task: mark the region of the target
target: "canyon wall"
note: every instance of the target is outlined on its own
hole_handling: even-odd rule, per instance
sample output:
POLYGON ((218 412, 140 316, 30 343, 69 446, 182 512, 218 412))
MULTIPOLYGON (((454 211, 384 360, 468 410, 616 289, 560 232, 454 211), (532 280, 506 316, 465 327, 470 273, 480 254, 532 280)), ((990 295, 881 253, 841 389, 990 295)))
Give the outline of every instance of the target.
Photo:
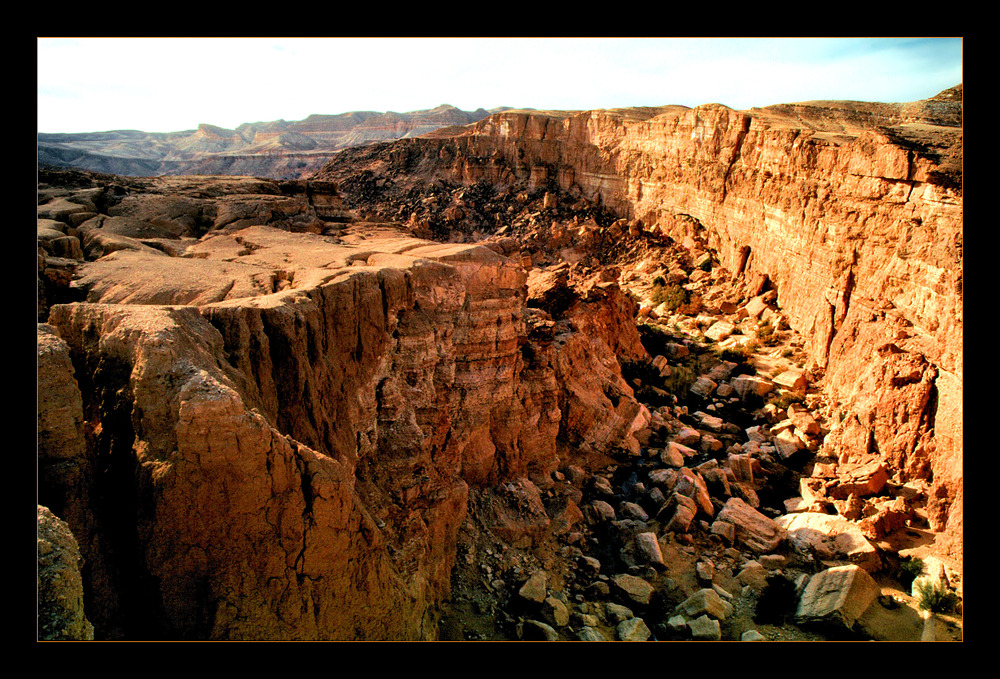
POLYGON ((827 448, 844 460, 880 454, 903 480, 921 479, 931 483, 929 519, 950 552, 961 556, 963 360, 961 134, 962 90, 960 85, 926 101, 898 105, 851 102, 815 102, 742 112, 719 105, 577 112, 507 111, 468 127, 381 147, 346 151, 315 176, 343 181, 361 168, 396 179, 402 189, 439 178, 560 190, 602 205, 621 216, 638 221, 650 236, 706 241, 726 268, 744 279, 750 295, 771 287, 791 326, 808 338, 811 358, 841 413, 841 426, 830 435, 827 448))
MULTIPOLYGON (((289 221, 288 192, 264 180, 200 179, 142 181, 124 188, 112 208, 128 212, 131 230, 78 266, 73 286, 59 294, 76 300, 39 308, 39 501, 68 522, 84 558, 85 606, 98 639, 435 639, 438 607, 449 591, 458 531, 466 515, 469 489, 553 472, 570 450, 564 442, 587 445, 596 453, 639 449, 634 433, 649 420, 617 368, 616 357, 641 351, 628 298, 611 282, 585 287, 565 319, 526 305, 527 275, 520 262, 484 246, 435 244, 400 234, 328 223, 328 235, 302 231, 289 221), (167 205, 186 213, 173 216, 194 234, 150 232, 146 219, 167 205), (205 215, 207 196, 215 197, 210 228, 182 217, 205 215)), ((80 227, 62 226, 89 244, 118 222, 85 200, 108 193, 107 186, 68 191, 39 209, 80 227)), ((301 219, 307 225, 337 200, 332 185, 315 182, 301 219)), ((66 262, 40 253, 50 266, 66 262)))

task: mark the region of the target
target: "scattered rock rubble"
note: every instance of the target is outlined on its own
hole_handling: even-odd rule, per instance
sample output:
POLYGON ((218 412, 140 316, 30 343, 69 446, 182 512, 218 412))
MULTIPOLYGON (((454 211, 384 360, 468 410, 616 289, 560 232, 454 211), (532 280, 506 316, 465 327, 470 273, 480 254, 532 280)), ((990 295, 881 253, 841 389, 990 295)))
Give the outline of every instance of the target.
MULTIPOLYGON (((636 434, 642 447, 596 466, 567 465, 547 478, 522 479, 521 486, 531 488, 559 528, 507 548, 471 513, 459 545, 465 556, 453 575, 453 597, 442 623, 442 638, 549 640, 806 640, 851 639, 914 640, 926 637, 915 596, 900 580, 900 563, 919 551, 906 548, 926 532, 926 487, 896 483, 880 459, 841 461, 826 452, 823 439, 838 425, 822 394, 822 370, 802 363, 801 345, 776 306, 773 289, 737 302, 741 294, 721 267, 683 270, 684 254, 664 247, 659 260, 622 268, 621 283, 639 300, 641 334, 652 361, 623 367, 623 373, 650 414, 649 425, 636 434), (674 309, 650 299, 666 279, 684 285, 689 302, 674 309)), ((937 617, 937 639, 961 639, 961 614, 937 617)), ((700 258, 696 249, 685 261, 700 258)))

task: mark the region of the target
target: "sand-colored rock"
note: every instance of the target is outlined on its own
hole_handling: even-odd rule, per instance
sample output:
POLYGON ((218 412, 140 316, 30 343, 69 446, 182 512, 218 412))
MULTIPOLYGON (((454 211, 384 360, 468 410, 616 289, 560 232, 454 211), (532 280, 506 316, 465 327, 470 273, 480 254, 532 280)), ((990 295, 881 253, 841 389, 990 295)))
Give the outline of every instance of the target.
POLYGON ((855 523, 838 516, 812 512, 800 512, 779 517, 776 521, 787 533, 789 541, 797 550, 821 560, 840 560, 852 563, 869 572, 876 572, 882 568, 882 561, 875 546, 868 540, 860 527, 855 523))
POLYGON ((882 590, 877 583, 864 569, 852 565, 830 568, 812 576, 801 597, 795 616, 796 622, 806 625, 817 624, 845 627, 850 630, 856 621, 875 600, 882 590))
POLYGON ((81 571, 82 558, 76 541, 67 524, 56 516, 46 507, 39 505, 37 509, 37 545, 38 639, 47 641, 66 640, 94 640, 94 627, 88 620, 84 609, 83 586, 81 571))
POLYGON ((774 551, 787 537, 786 530, 773 520, 759 512, 740 498, 734 497, 728 499, 724 507, 715 518, 715 523, 726 523, 735 526, 735 538, 737 543, 750 549, 759 554, 765 554, 774 551))

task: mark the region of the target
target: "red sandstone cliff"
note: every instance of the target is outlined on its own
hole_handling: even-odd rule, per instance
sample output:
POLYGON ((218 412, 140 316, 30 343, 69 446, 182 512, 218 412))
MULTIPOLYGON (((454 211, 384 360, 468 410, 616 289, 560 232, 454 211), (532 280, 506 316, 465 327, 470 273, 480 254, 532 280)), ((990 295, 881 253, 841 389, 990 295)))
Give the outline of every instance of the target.
POLYGON ((401 192, 436 179, 556 188, 601 204, 621 216, 640 220, 645 230, 678 240, 693 236, 707 242, 724 266, 745 280, 748 289, 773 288, 791 326, 809 338, 809 350, 841 412, 842 425, 827 443, 842 460, 880 454, 903 478, 922 478, 933 482, 931 525, 952 537, 951 551, 960 555, 962 519, 962 226, 961 153, 962 89, 960 85, 929 100, 898 105, 851 102, 812 102, 739 112, 720 105, 576 112, 507 111, 460 130, 449 130, 387 146, 345 151, 315 177, 346 181, 361 171, 393 179, 401 192))
MULTIPOLYGON (((124 189, 116 205, 136 221, 80 266, 72 289, 61 294, 79 300, 39 310, 47 322, 38 325, 40 498, 70 524, 85 558, 89 613, 102 638, 325 639, 434 639, 437 607, 449 591, 458 530, 466 514, 469 488, 554 471, 566 444, 587 442, 596 452, 638 447, 633 434, 649 418, 616 368, 616 353, 641 351, 627 300, 613 283, 587 293, 556 333, 528 333, 526 274, 519 263, 483 246, 434 244, 389 230, 350 237, 297 232, 316 221, 316 197, 337 197, 320 181, 308 200, 260 180, 161 180, 124 189), (197 239, 150 231, 147 218, 171 206, 182 213, 161 228, 201 230, 195 220, 211 202, 189 194, 215 197, 211 230, 197 239)), ((64 237, 96 243, 116 218, 93 214, 77 201, 96 192, 88 188, 47 206, 71 211, 54 215, 80 225, 64 237)))

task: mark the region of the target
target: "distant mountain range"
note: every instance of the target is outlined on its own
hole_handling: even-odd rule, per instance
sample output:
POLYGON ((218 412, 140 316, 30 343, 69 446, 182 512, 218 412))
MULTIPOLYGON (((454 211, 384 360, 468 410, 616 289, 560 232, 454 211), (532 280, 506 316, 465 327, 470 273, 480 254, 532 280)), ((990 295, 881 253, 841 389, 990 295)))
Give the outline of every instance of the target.
POLYGON ((467 112, 446 104, 432 109, 403 113, 391 112, 357 111, 331 115, 315 114, 298 121, 275 121, 244 123, 233 130, 202 123, 197 129, 165 133, 124 130, 84 133, 38 133, 38 164, 134 176, 210 174, 242 174, 281 179, 293 179, 305 176, 320 168, 334 153, 345 148, 421 135, 445 127, 471 124, 508 107, 467 112))

